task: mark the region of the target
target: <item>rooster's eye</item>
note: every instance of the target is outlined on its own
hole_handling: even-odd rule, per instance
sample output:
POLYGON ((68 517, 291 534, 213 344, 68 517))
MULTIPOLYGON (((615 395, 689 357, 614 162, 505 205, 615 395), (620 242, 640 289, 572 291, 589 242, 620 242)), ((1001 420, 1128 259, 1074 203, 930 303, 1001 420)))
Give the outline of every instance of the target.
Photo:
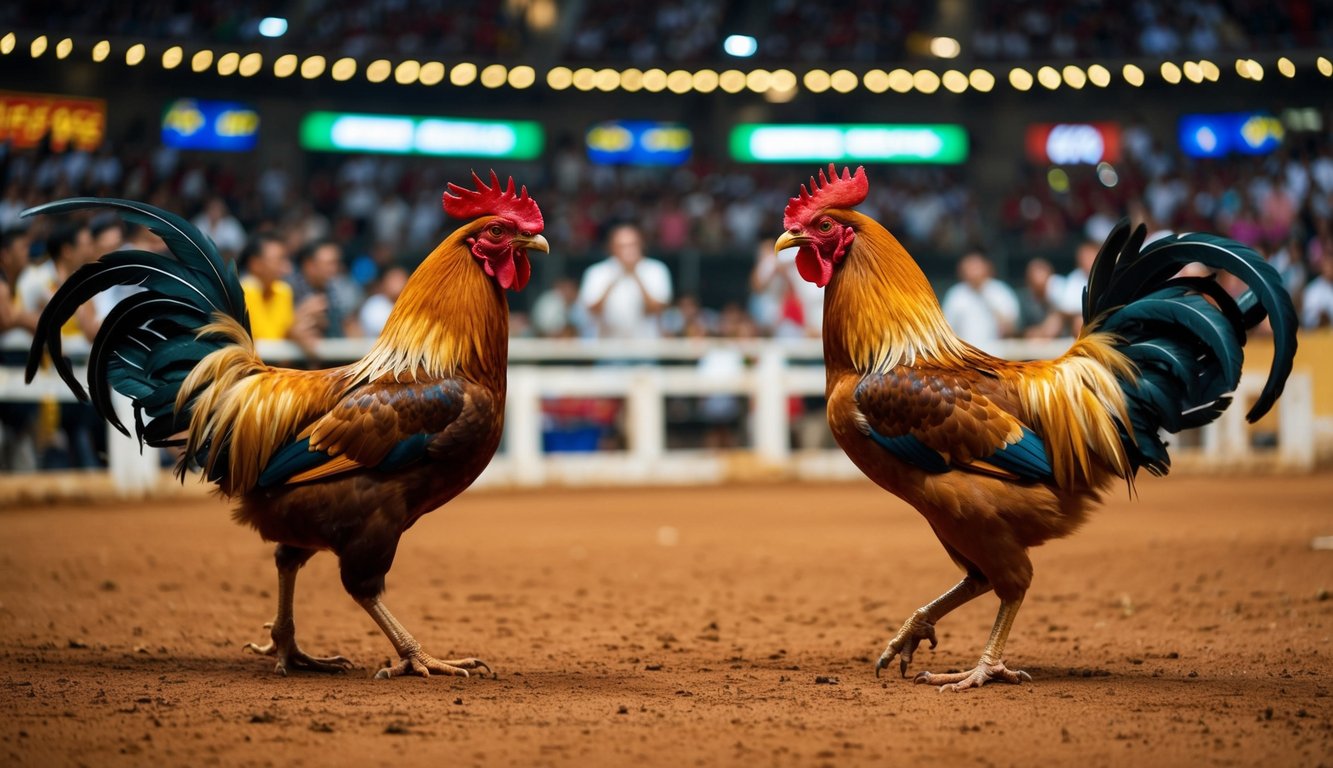
POLYGON ((833 227, 832 221, 828 220, 824 220, 820 225, 820 231, 825 232, 829 232, 833 227))
POLYGON ((499 225, 494 225, 490 228, 489 232, 492 237, 498 238, 503 235, 503 230, 499 225))

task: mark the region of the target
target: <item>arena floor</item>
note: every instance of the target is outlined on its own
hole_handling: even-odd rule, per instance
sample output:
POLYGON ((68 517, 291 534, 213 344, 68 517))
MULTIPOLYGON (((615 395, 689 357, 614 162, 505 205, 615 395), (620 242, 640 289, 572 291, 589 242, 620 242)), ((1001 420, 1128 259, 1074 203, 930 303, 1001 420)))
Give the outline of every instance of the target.
MULTIPOLYGON (((309 652, 346 654, 360 665, 348 675, 276 677, 270 660, 240 652, 274 611, 274 574, 268 545, 231 523, 224 504, 210 501, 6 509, 0 513, 0 752, 9 765, 841 765, 869 763, 963 765, 1327 765, 1333 752, 1333 552, 1311 550, 1312 537, 1333 534, 1333 474, 1312 477, 1144 480, 1135 503, 1119 496, 1078 535, 1035 552, 1037 576, 1008 647, 1009 666, 1031 671, 1036 682, 951 695, 872 672, 872 661, 907 613, 952 584, 958 575, 918 515, 868 484, 471 494, 425 519, 405 537, 389 580, 388 604, 435 655, 477 655, 494 665, 499 679, 369 679, 391 648, 372 623, 341 591, 332 556, 316 557, 298 583, 298 637, 309 652)), ((974 664, 997 607, 988 596, 940 624, 940 647, 919 653, 915 668, 940 671, 974 664)))

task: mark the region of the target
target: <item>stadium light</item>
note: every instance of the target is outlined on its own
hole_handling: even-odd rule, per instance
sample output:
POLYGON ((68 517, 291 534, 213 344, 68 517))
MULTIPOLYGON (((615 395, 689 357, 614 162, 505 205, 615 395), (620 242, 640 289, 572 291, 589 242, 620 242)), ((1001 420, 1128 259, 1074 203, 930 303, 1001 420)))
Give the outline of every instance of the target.
POLYGON ((126 52, 125 61, 128 66, 136 66, 142 62, 145 57, 146 49, 143 43, 135 43, 128 48, 126 52))
POLYGON ((450 75, 450 82, 455 86, 462 87, 467 86, 476 80, 477 74, 477 68, 475 64, 470 62, 461 62, 452 68, 450 75))
POLYGON ((99 63, 106 60, 110 53, 111 46, 109 41, 105 40, 101 40, 92 47, 92 60, 99 63))
POLYGON ((179 46, 173 46, 164 51, 162 58, 162 68, 169 70, 174 69, 182 63, 183 59, 183 49, 179 46))
POLYGON ((1181 66, 1186 79, 1193 83, 1202 83, 1205 78, 1201 65, 1197 62, 1191 61, 1187 61, 1181 66))
MULTIPOLYGON (((591 91, 594 87, 594 83, 596 71, 590 68, 582 67, 572 72, 571 81, 574 88, 581 91, 591 91)), ((660 90, 665 87, 665 77, 663 74, 663 85, 656 90, 660 90)))
POLYGON ((693 79, 690 73, 684 70, 675 70, 668 74, 667 83, 667 88, 673 93, 680 95, 690 91, 693 83, 693 79))
POLYGON ((1080 67, 1071 64, 1062 68, 1062 75, 1065 83, 1072 88, 1076 90, 1083 88, 1089 79, 1086 74, 1080 67))
POLYGON ((262 54, 255 52, 251 52, 242 57, 239 63, 238 70, 239 74, 243 77, 251 77, 258 73, 262 67, 263 63, 263 59, 262 54))
POLYGON ((445 67, 441 62, 433 61, 422 63, 418 79, 421 84, 427 86, 434 86, 443 81, 445 74, 445 67))
POLYGON ((568 67, 558 66, 547 72, 547 85, 554 90, 564 90, 572 86, 573 76, 572 72, 568 67))
POLYGON ((757 41, 755 37, 744 35, 730 35, 724 40, 723 49, 729 55, 740 58, 747 58, 753 56, 757 51, 757 41))
POLYGON ((828 90, 831 84, 831 77, 825 70, 819 69, 813 69, 805 73, 803 80, 804 87, 809 91, 813 93, 822 93, 828 90))
POLYGON ((709 69, 703 69, 694 73, 692 85, 694 90, 701 93, 710 93, 717 89, 720 77, 716 71, 709 69))
POLYGON ((236 73, 239 66, 240 58, 238 52, 227 52, 218 58, 217 63, 217 71, 220 76, 226 77, 236 73))
POLYGON ((479 78, 480 82, 484 87, 493 89, 501 86, 505 84, 508 73, 507 66, 497 63, 486 66, 481 72, 479 78))
POLYGON ((789 91, 794 92, 797 85, 797 79, 794 73, 789 70, 783 69, 779 69, 771 72, 769 85, 770 89, 785 92, 789 91))
POLYGON ((401 85, 409 85, 415 83, 419 78, 421 66, 419 62, 410 59, 400 62, 394 71, 394 77, 396 82, 401 85))
POLYGON ((1173 62, 1167 61, 1161 64, 1160 71, 1162 76, 1165 81, 1173 85, 1181 82, 1182 74, 1180 67, 1173 62))
POLYGON ((1125 64, 1122 70, 1122 74, 1127 83, 1135 87, 1139 87, 1143 85, 1145 78, 1143 70, 1136 65, 1132 64, 1125 64))
POLYGON ((1111 77, 1110 71, 1104 66, 1100 64, 1094 64, 1088 67, 1087 75, 1088 80, 1095 86, 1104 88, 1109 85, 1111 77))
POLYGON ((941 77, 942 83, 946 90, 956 94, 960 94, 966 91, 969 83, 968 77, 961 72, 956 70, 947 70, 941 77))
POLYGON ((194 72, 201 73, 208 69, 212 64, 214 56, 212 51, 208 49, 204 49, 195 53, 191 61, 191 67, 194 72))
POLYGON ((56 45, 56 54, 57 58, 62 60, 68 57, 71 52, 73 47, 73 43, 71 38, 64 38, 56 45))
POLYGON ((636 68, 629 68, 620 73, 621 88, 628 92, 637 92, 642 90, 644 77, 642 71, 636 68))
POLYGON ((2 37, 0 37, 0 54, 7 55, 13 51, 16 44, 16 37, 13 32, 9 32, 2 37))
POLYGON ((1042 85, 1048 89, 1053 90, 1057 89, 1061 83, 1061 75, 1054 67, 1048 66, 1043 66, 1037 70, 1037 81, 1042 85))
POLYGON ((315 55, 307 58, 301 64, 300 71, 303 78, 308 79, 314 79, 319 77, 325 71, 326 65, 325 57, 321 55, 315 55))
POLYGON ((859 78, 851 71, 845 69, 841 69, 832 73, 830 77, 830 85, 834 91, 845 94, 855 90, 859 82, 859 78))
POLYGON ((1277 66, 1278 69, 1281 74, 1288 78, 1295 78, 1295 65, 1290 59, 1284 56, 1278 59, 1277 66))
MULTIPOLYGON (((385 81, 392 73, 392 65, 388 60, 379 59, 370 63, 366 69, 366 79, 373 83, 379 83, 385 81)), ((338 65, 344 65, 348 73, 345 77, 350 78, 355 74, 356 64, 355 59, 345 58, 335 64, 334 78, 338 80, 338 65)))
MULTIPOLYGON (((620 73, 616 70, 609 68, 604 68, 595 72, 593 78, 593 84, 596 89, 605 92, 610 92, 616 90, 620 85, 620 73)), ((673 77, 677 76, 680 71, 671 73, 673 77)), ((683 74, 688 78, 688 73, 683 74)))
POLYGON ((888 84, 891 89, 896 92, 905 94, 911 91, 913 87, 913 78, 911 72, 905 69, 899 68, 892 71, 888 74, 888 84))
POLYGON ((866 89, 876 94, 881 94, 888 90, 889 86, 889 76, 883 69, 873 69, 866 72, 862 77, 862 81, 866 89))
POLYGON ((277 38, 282 36, 288 31, 288 22, 286 18, 278 17, 265 17, 258 23, 258 31, 261 36, 268 38, 277 38))
POLYGON ((1217 82, 1220 77, 1220 69, 1217 64, 1209 60, 1200 60, 1199 65, 1205 79, 1211 82, 1217 82))
POLYGON ((937 58, 944 58, 949 59, 956 58, 961 52, 960 42, 952 37, 934 37, 930 42, 929 47, 930 53, 937 58))
POLYGON ((934 72, 930 70, 919 70, 913 76, 913 86, 919 91, 926 94, 931 94, 937 91, 940 86, 940 77, 934 72))
POLYGON ((985 69, 974 69, 968 77, 969 83, 973 89, 985 93, 990 92, 994 87, 996 81, 994 75, 985 69))
POLYGON ((274 63, 273 71, 275 76, 279 78, 285 78, 291 76, 296 70, 298 62, 297 56, 293 54, 284 54, 277 59, 274 63))
POLYGON ((38 58, 44 54, 48 45, 48 41, 46 35, 40 35, 33 40, 30 45, 30 53, 33 58, 38 58))
MULTIPOLYGON (((665 71, 659 68, 653 68, 644 72, 642 82, 644 90, 655 93, 660 92, 666 88, 667 80, 667 75, 665 71)), ((576 88, 577 86, 577 72, 576 74, 576 88)))
POLYGON ((531 87, 534 83, 536 78, 534 68, 527 65, 519 65, 509 70, 507 80, 510 87, 520 90, 531 87))
POLYGON ((1031 73, 1021 68, 1012 68, 1009 74, 1009 81, 1012 87, 1020 91, 1027 91, 1031 89, 1034 81, 1031 73))
POLYGON ((1323 55, 1317 58, 1317 66, 1320 73, 1326 77, 1333 76, 1333 61, 1323 55))

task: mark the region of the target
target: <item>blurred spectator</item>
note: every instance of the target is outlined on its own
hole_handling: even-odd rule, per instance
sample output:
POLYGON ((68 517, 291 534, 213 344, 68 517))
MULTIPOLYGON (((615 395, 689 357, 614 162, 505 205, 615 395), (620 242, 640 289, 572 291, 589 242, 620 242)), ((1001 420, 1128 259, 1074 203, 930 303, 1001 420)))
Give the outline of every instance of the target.
POLYGON ((1025 337, 1036 339, 1050 339, 1059 337, 1066 332, 1065 315, 1053 306, 1050 299, 1052 295, 1060 292, 1064 278, 1056 274, 1049 261, 1039 258, 1028 262, 1025 272, 1024 288, 1019 296, 1020 310, 1020 328, 1025 337))
MULTIPOLYGON (((37 313, 29 309, 24 309, 18 301, 15 289, 19 275, 29 262, 30 239, 27 229, 21 225, 0 229, 0 365, 20 367, 26 363, 26 344, 30 343, 37 320, 37 313), (17 349, 6 348, 11 344, 16 345, 17 349)), ((0 402, 0 471, 17 472, 34 471, 38 466, 34 430, 39 408, 36 404, 24 402, 0 402)))
POLYGON ((824 290, 800 278, 795 267, 796 248, 788 248, 779 253, 773 251, 771 239, 759 240, 756 252, 756 261, 751 274, 749 311, 760 332, 782 338, 817 337, 822 332, 824 290))
POLYGON ((240 252, 246 243, 246 232, 237 219, 230 213, 224 200, 219 195, 209 198, 203 211, 191 222, 214 242, 220 252, 232 258, 240 252))
POLYGON ((295 320, 295 308, 292 288, 286 280, 292 272, 291 260, 284 242, 273 235, 261 234, 251 239, 241 251, 237 264, 244 274, 241 282, 250 319, 253 338, 260 340, 279 340, 287 338, 295 320))
POLYGON ((355 338, 363 335, 358 320, 357 312, 362 300, 361 291, 345 273, 341 246, 330 240, 322 240, 305 245, 297 254, 297 268, 290 280, 296 317, 300 320, 308 318, 311 324, 309 329, 302 327, 298 333, 312 332, 314 338, 355 338))
MULTIPOLYGON (((16 292, 19 305, 26 311, 40 313, 57 290, 74 271, 95 258, 91 231, 85 223, 63 222, 55 225, 46 241, 46 258, 27 267, 17 279, 16 292)), ((95 311, 91 304, 83 304, 62 330, 63 334, 69 336, 84 335, 89 341, 94 337, 97 326, 95 311)))
POLYGON ((1067 275, 1048 285, 1048 300, 1053 309, 1062 315, 1069 324, 1072 334, 1077 335, 1082 329, 1082 319, 1083 292, 1086 287, 1101 244, 1093 241, 1082 241, 1075 251, 1075 269, 1067 275))
POLYGON ((1308 328, 1324 328, 1333 326, 1333 258, 1324 258, 1321 263, 1319 274, 1306 286, 1302 294, 1302 326, 1308 328))
POLYGON ((578 284, 570 278, 562 277, 555 280, 551 287, 540 294, 532 304, 531 318, 534 329, 538 336, 548 338, 575 338, 583 336, 590 328, 585 309, 578 300, 578 284))
POLYGON ((376 282, 374 290, 361 306, 358 317, 362 332, 366 337, 376 338, 380 335, 395 304, 407 282, 409 276, 406 270, 398 266, 391 266, 382 273, 376 282))
POLYGON ((1017 298, 1010 287, 994 277, 992 264, 983 254, 974 251, 963 257, 958 266, 958 282, 945 293, 942 306, 946 320, 961 339, 985 351, 994 352, 998 340, 1013 333, 1019 318, 1019 306, 1017 298))
POLYGON ((639 228, 630 224, 621 224, 612 229, 607 238, 609 257, 590 266, 584 274, 577 298, 594 323, 600 338, 655 338, 659 336, 658 316, 672 299, 672 282, 670 272, 662 262, 644 256, 643 239, 639 228))

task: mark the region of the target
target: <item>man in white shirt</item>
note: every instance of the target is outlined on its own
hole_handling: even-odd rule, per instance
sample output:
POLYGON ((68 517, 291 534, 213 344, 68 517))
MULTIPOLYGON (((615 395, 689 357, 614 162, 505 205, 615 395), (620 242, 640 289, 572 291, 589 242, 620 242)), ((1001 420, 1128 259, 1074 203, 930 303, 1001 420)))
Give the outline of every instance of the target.
POLYGON ((658 319, 661 312, 671 302, 672 284, 670 272, 662 262, 644 256, 642 236, 638 228, 630 223, 613 227, 608 237, 610 257, 589 267, 583 275, 577 302, 585 308, 601 338, 657 338, 660 334, 658 319))
POLYGON ((1326 254, 1321 263, 1320 273, 1302 291, 1302 326, 1306 328, 1320 328, 1333 326, 1333 258, 1326 254))
POLYGON ((991 262, 979 252, 972 252, 965 255, 958 265, 959 282, 946 292, 942 304, 943 311, 947 321, 961 339, 987 352, 995 353, 1000 339, 1010 336, 1015 330, 1019 313, 1019 303, 1013 289, 994 277, 991 262))

